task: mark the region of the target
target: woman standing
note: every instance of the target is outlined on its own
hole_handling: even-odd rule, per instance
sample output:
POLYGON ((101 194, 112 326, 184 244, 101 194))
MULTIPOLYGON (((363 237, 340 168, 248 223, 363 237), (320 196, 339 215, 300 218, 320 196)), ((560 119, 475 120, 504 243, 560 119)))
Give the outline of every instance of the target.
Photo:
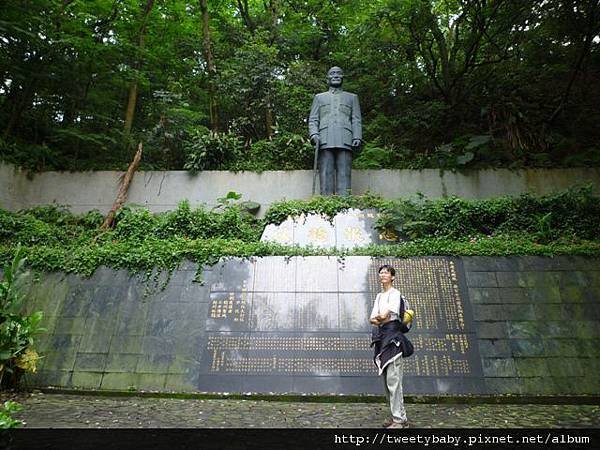
POLYGON ((408 422, 404 405, 402 385, 403 369, 403 363, 402 358, 410 356, 413 351, 412 345, 404 335, 410 328, 401 322, 405 312, 409 307, 405 299, 392 284, 395 277, 395 269, 387 264, 380 267, 378 271, 383 291, 377 294, 369 322, 374 325, 371 346, 374 346, 374 361, 378 368, 379 375, 383 375, 386 397, 389 403, 392 418, 384 423, 385 428, 408 428, 408 422))

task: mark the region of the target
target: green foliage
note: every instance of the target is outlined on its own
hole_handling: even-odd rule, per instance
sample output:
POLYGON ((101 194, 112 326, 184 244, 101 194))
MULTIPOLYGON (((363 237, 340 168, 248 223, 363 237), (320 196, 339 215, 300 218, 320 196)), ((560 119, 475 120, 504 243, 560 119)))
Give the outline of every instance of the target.
POLYGON ((191 171, 212 170, 226 170, 231 169, 232 164, 242 159, 243 149, 243 143, 238 137, 230 133, 222 133, 210 132, 206 134, 199 132, 192 135, 186 146, 186 160, 184 168, 191 171))
POLYGON ((367 194, 363 196, 345 196, 341 197, 335 196, 316 196, 309 200, 287 200, 273 203, 265 216, 265 223, 280 224, 289 217, 297 217, 306 214, 320 214, 332 220, 336 214, 351 208, 365 209, 368 208, 377 208, 386 203, 381 197, 371 194, 367 194))
POLYGON ((313 95, 326 89, 325 72, 332 65, 341 65, 346 71, 345 88, 360 95, 365 140, 369 145, 358 159, 356 168, 437 168, 598 166, 600 84, 591 82, 600 68, 600 48, 594 40, 599 31, 600 7, 596 1, 571 2, 506 0, 493 2, 425 0, 263 1, 209 2, 210 60, 205 44, 199 3, 180 0, 155 2, 142 27, 142 3, 132 0, 98 0, 91 2, 34 1, 0 3, 0 20, 2 82, 0 86, 0 158, 31 170, 66 169, 123 169, 132 158, 128 142, 144 141, 142 168, 180 169, 184 166, 249 170, 308 168, 311 163, 304 153, 278 146, 275 130, 306 137, 305 121, 313 95), (243 154, 218 153, 202 155, 202 149, 193 150, 199 159, 187 162, 185 157, 209 128, 218 133, 231 132, 246 145, 243 154), (132 135, 124 135, 123 124, 131 82, 138 84, 132 135), (215 122, 210 121, 212 105, 216 111, 215 122))
POLYGON ((515 197, 503 197, 485 200, 467 200, 454 197, 436 200, 409 200, 391 203, 384 206, 376 225, 380 230, 393 229, 400 237, 419 238, 435 236, 457 239, 467 236, 488 235, 512 233, 532 233, 545 243, 560 237, 568 237, 582 239, 600 239, 600 230, 595 226, 600 220, 600 201, 592 192, 591 185, 541 197, 526 195, 515 197))
POLYGON ((24 251, 23 247, 17 247, 12 261, 4 266, 3 279, 0 283, 0 387, 17 387, 21 374, 25 371, 35 372, 39 357, 33 346, 34 342, 33 336, 43 330, 39 325, 44 314, 40 311, 25 315, 21 310, 24 297, 22 293, 24 274, 23 270, 25 262, 24 251))
POLYGON ((252 144, 250 150, 247 161, 240 163, 240 167, 244 170, 260 171, 269 170, 281 170, 310 169, 313 163, 314 149, 307 137, 284 131, 276 130, 274 137, 270 139, 260 140, 252 144))
POLYGON ((379 256, 448 255, 505 255, 526 254, 541 255, 564 254, 600 255, 600 201, 589 186, 540 197, 527 195, 479 200, 466 200, 454 197, 431 200, 421 196, 411 199, 387 200, 375 195, 336 197, 315 197, 309 200, 284 201, 273 204, 262 221, 246 212, 240 194, 228 192, 213 209, 192 208, 188 201, 181 202, 175 210, 154 215, 142 208, 127 206, 116 215, 114 229, 98 235, 98 227, 103 218, 96 212, 80 215, 73 215, 57 207, 40 207, 16 213, 0 210, 0 230, 9 230, 0 235, 0 261, 9 262, 15 255, 19 240, 25 244, 21 251, 26 256, 28 265, 36 270, 73 272, 90 276, 100 265, 145 273, 149 276, 157 269, 171 271, 185 259, 211 265, 223 256, 316 255, 366 255, 379 256), (351 208, 379 210, 376 226, 381 232, 397 236, 398 241, 395 245, 372 246, 350 250, 291 247, 258 241, 266 224, 279 224, 288 218, 314 213, 332 220, 336 214, 351 208))
POLYGON ((5 401, 0 411, 0 429, 6 429, 15 428, 20 426, 24 423, 20 420, 12 418, 12 414, 21 410, 22 410, 22 406, 18 403, 13 401, 5 401))

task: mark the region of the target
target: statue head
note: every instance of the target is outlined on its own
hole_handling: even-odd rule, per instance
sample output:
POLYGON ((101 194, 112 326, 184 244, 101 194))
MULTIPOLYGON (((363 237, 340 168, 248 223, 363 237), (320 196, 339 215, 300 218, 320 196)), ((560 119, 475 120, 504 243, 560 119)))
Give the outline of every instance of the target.
POLYGON ((331 87, 338 88, 342 86, 343 80, 343 70, 339 67, 335 66, 330 68, 327 75, 328 85, 331 87))

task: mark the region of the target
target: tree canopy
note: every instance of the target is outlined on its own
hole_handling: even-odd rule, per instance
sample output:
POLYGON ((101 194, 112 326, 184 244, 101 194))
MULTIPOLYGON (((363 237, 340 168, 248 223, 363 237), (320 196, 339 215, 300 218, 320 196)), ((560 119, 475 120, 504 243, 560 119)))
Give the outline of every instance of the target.
POLYGON ((346 76, 344 88, 360 95, 366 145, 354 162, 357 168, 427 167, 552 166, 599 165, 600 111, 600 2, 596 0, 94 0, 23 0, 16 2, 0 1, 0 158, 33 168, 120 168, 131 159, 137 141, 145 142, 144 168, 246 169, 307 168, 311 165, 310 148, 306 141, 306 118, 314 94, 326 89, 325 73, 332 64, 342 66, 346 76))

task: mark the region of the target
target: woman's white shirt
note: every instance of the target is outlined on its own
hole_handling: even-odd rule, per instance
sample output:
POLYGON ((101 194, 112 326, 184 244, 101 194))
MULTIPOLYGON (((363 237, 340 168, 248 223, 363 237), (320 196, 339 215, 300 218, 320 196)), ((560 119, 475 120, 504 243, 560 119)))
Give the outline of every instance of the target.
POLYGON ((373 308, 370 318, 373 318, 378 315, 386 311, 390 311, 390 320, 398 320, 399 316, 401 297, 400 293, 397 289, 392 287, 388 291, 379 293, 377 294, 373 308))

